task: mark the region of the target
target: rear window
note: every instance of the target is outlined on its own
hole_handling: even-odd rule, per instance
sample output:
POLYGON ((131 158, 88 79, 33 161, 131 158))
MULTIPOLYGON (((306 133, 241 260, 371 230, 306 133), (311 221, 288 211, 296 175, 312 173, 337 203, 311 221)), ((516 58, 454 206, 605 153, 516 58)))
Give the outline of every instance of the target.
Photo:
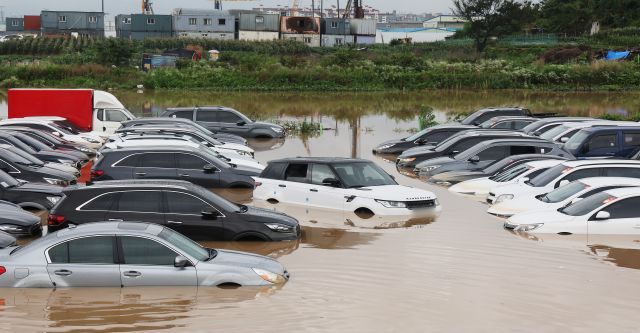
POLYGON ((190 111, 184 110, 186 111, 176 111, 171 113, 171 117, 177 118, 181 118, 186 119, 193 120, 193 110, 188 110, 190 111))

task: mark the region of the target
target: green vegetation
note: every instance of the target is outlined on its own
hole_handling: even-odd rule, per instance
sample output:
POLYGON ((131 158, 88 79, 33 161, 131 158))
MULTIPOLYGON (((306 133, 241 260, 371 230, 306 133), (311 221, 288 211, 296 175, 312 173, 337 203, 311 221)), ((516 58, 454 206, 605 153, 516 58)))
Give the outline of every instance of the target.
POLYGON ((306 136, 311 137, 317 136, 322 133, 323 129, 322 124, 318 122, 314 122, 313 120, 308 120, 304 117, 303 121, 299 121, 287 120, 285 121, 277 119, 270 120, 270 122, 283 126, 287 134, 292 135, 302 135, 306 136))

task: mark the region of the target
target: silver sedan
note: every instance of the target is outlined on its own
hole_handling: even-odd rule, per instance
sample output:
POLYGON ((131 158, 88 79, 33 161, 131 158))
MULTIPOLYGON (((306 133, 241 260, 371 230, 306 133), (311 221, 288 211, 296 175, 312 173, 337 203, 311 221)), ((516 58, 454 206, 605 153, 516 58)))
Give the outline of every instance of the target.
POLYGON ((242 252, 206 249, 179 233, 155 224, 118 222, 98 222, 85 224, 53 233, 22 247, 8 247, 0 249, 0 287, 110 287, 155 286, 257 286, 281 284, 288 280, 289 274, 281 264, 271 258, 242 252))

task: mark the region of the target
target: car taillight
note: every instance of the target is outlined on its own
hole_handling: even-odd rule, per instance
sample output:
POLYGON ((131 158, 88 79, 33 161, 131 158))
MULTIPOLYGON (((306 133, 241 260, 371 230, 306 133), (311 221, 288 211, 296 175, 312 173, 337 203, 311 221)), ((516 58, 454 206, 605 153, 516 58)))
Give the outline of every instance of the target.
POLYGON ((6 272, 6 268, 4 266, 0 266, 0 275, 4 274, 6 272))
POLYGON ((104 171, 102 170, 91 170, 91 178, 97 178, 103 175, 104 173, 104 171))
POLYGON ((62 215, 50 214, 48 217, 47 222, 48 220, 48 225, 59 225, 63 223, 65 219, 66 218, 62 215))

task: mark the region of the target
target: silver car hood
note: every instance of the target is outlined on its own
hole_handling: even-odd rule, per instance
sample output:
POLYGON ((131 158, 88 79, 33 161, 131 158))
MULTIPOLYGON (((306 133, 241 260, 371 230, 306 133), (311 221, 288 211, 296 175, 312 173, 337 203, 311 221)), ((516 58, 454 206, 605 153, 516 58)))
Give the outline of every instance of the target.
POLYGON ((244 252, 225 250, 217 250, 218 252, 217 256, 213 259, 205 262, 200 262, 203 264, 213 264, 220 265, 239 266, 249 268, 260 268, 280 275, 284 275, 284 266, 275 260, 268 257, 244 252))

